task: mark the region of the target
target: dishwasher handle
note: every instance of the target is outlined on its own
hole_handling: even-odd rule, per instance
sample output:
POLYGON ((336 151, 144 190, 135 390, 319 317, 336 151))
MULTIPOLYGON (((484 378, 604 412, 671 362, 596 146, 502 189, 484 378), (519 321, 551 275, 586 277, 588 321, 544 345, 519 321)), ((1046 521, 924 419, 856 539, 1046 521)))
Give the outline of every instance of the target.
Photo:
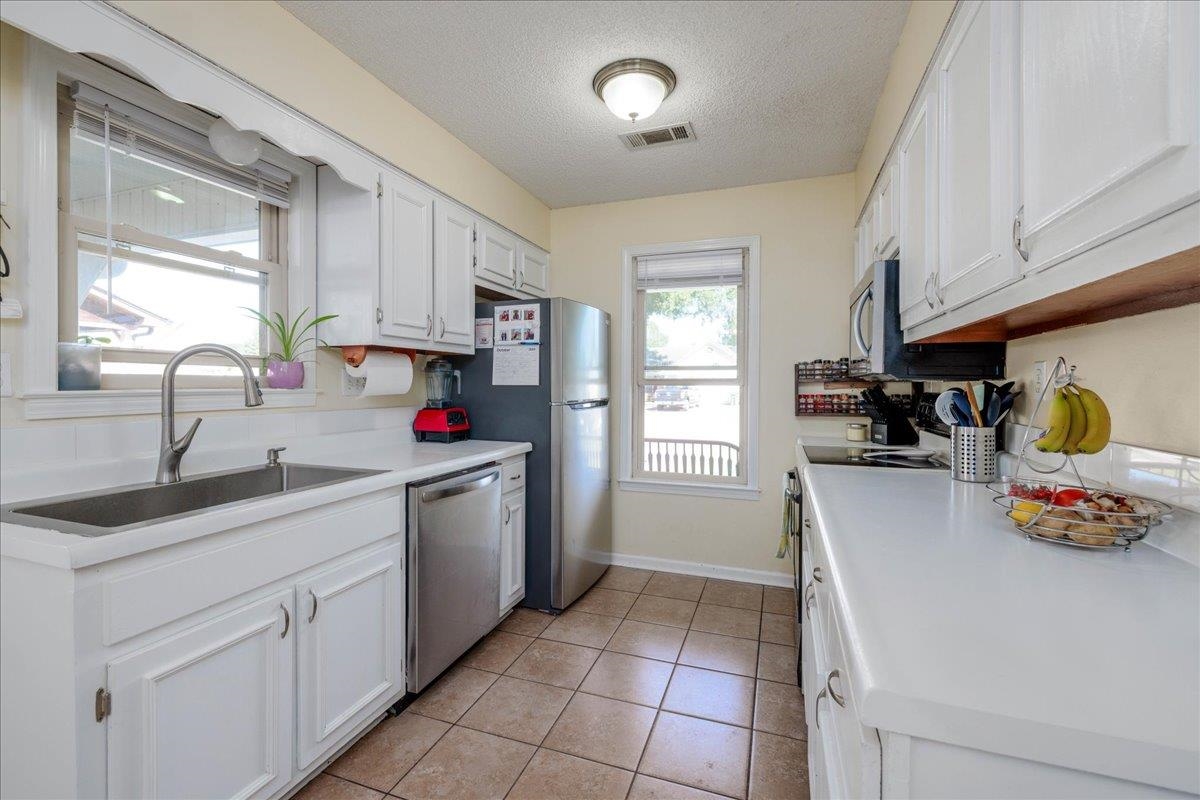
POLYGON ((498 480, 500 475, 499 471, 494 471, 487 475, 461 484, 439 489, 422 491, 420 496, 421 502, 431 502, 479 490, 498 480))

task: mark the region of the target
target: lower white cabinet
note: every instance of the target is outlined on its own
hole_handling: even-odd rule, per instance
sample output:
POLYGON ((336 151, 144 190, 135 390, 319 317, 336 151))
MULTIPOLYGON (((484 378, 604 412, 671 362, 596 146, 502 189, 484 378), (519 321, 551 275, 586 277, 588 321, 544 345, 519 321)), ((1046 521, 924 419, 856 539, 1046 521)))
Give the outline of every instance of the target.
POLYGON ((525 597, 525 546, 526 542, 525 457, 519 456, 505 460, 502 464, 503 492, 501 502, 501 532, 499 613, 502 617, 525 597))
POLYGON ((114 798, 170 797, 177 798, 269 797, 292 778, 295 618, 291 588, 268 596, 208 622, 110 662, 106 667, 111 707, 121 710, 110 719, 108 734, 108 796, 114 798))
POLYGON ((324 755, 333 744, 374 711, 378 700, 403 689, 404 656, 401 639, 405 624, 404 546, 397 545, 318 574, 296 586, 298 650, 298 767, 303 769, 324 755))

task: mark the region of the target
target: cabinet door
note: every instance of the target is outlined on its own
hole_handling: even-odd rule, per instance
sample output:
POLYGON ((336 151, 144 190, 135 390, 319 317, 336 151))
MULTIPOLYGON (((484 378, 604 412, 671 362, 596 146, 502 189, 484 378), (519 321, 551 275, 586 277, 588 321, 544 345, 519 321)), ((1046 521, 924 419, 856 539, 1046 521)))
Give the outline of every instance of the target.
POLYGON ((1020 136, 1024 247, 1029 254, 1026 270, 1043 269, 1175 210, 1200 196, 1200 148, 1197 144, 1198 95, 1197 64, 1198 15, 1196 3, 1151 1, 1143 2, 1024 2, 1020 9, 1020 136))
POLYGON ((519 281, 517 259, 519 243, 516 237, 488 222, 481 220, 478 225, 478 260, 475 273, 477 277, 499 285, 507 289, 515 289, 519 281))
POLYGON ((302 770, 324 755, 336 741, 364 719, 383 710, 380 704, 404 689, 404 600, 403 545, 395 545, 315 576, 296 586, 298 649, 298 762, 302 770))
POLYGON ((947 310, 988 293, 1016 277, 1011 227, 1015 213, 1013 148, 1015 103, 1013 98, 1014 6, 1008 2, 981 3, 976 0, 959 5, 949 33, 949 43, 936 68, 939 113, 939 298, 947 310))
POLYGON ((896 175, 897 169, 895 164, 890 164, 882 171, 876 204, 877 233, 875 250, 881 258, 891 258, 896 248, 898 229, 898 209, 896 199, 896 175))
POLYGON ((473 276, 475 256, 476 217, 464 208, 456 204, 439 198, 435 202, 435 262, 434 273, 435 341, 442 344, 472 347, 474 339, 474 283, 473 276))
POLYGON ((382 180, 380 254, 380 335, 428 342, 433 330, 433 294, 434 196, 428 189, 397 173, 384 173, 382 180))
POLYGON ((859 231, 860 253, 861 259, 856 268, 855 275, 855 285, 867 272, 869 267, 876 260, 875 247, 875 219, 876 205, 873 201, 868 203, 861 220, 859 231))
POLYGON ((502 524, 500 570, 500 613, 503 614, 525 597, 525 544, 526 526, 525 497, 524 488, 502 496, 502 524))
POLYGON ((113 704, 108 723, 108 796, 116 798, 167 798, 268 797, 291 780, 294 707, 293 641, 295 626, 292 592, 288 589, 109 663, 106 674, 113 704))
POLYGON ((912 118, 900 135, 896 149, 898 172, 897 199, 901 244, 899 300, 902 327, 906 328, 939 314, 931 284, 937 268, 936 123, 936 93, 929 92, 915 105, 912 118))
POLYGON ((522 244, 520 251, 518 288, 523 291, 536 296, 543 297, 547 295, 549 286, 549 254, 531 245, 522 244))

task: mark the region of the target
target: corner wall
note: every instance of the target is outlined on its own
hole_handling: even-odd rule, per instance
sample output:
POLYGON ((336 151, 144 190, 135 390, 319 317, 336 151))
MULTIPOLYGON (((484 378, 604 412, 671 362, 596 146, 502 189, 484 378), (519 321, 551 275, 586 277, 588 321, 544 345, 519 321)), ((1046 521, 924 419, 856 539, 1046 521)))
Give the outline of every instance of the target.
MULTIPOLYGON (((854 175, 844 175, 552 210, 552 293, 595 305, 612 314, 614 351, 610 379, 616 393, 621 369, 617 330, 631 322, 620 317, 621 251, 623 246, 758 234, 761 238, 761 355, 759 402, 759 466, 762 494, 754 501, 632 492, 614 487, 614 551, 620 555, 675 559, 682 555, 696 563, 770 572, 789 572, 790 563, 774 558, 780 530, 783 473, 794 464, 794 440, 801 429, 841 433, 844 420, 832 419, 801 422, 794 417, 793 364, 801 359, 836 358, 845 352, 848 331, 845 304, 851 285, 854 175)), ((621 440, 614 422, 611 446, 615 465, 621 440)), ((626 398, 614 395, 613 420, 619 420, 626 398)))

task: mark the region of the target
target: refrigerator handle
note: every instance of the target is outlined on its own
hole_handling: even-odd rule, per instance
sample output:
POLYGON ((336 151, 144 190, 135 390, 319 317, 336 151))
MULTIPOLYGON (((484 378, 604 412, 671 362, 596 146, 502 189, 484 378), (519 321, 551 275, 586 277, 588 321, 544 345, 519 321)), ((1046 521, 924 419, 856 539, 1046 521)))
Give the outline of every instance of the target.
POLYGON ((563 406, 568 407, 574 410, 580 410, 601 407, 606 407, 609 403, 609 399, 596 399, 594 400, 586 400, 568 401, 552 402, 550 406, 563 406))

